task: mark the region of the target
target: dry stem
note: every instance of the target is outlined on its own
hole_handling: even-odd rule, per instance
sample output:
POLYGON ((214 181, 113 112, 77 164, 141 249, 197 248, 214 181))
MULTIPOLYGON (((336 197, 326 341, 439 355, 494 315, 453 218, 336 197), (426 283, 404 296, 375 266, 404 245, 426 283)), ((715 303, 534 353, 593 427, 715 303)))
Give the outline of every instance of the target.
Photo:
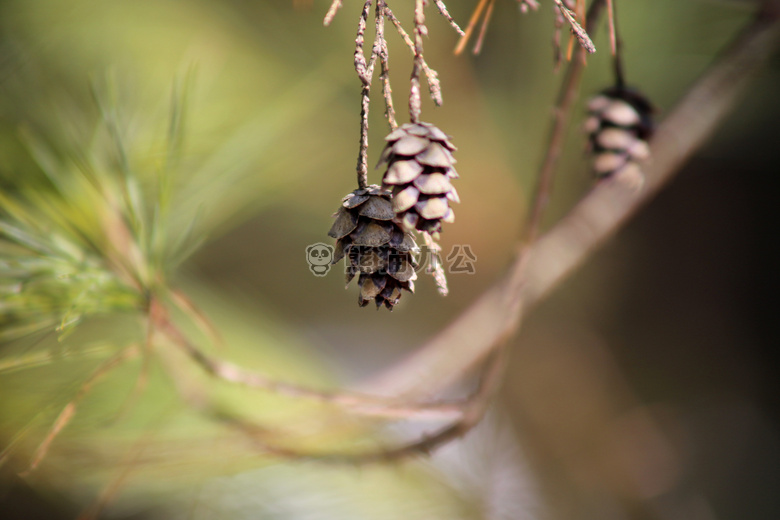
POLYGON ((440 253, 441 255, 441 247, 428 232, 422 232, 422 235, 425 242, 428 254, 431 255, 431 261, 434 265, 429 265, 426 269, 427 273, 432 275, 436 284, 438 292, 442 296, 447 296, 449 291, 445 272, 443 268, 440 253))
POLYGON ((575 16, 568 7, 563 4, 562 0, 554 0, 555 3, 559 10, 569 24, 573 33, 582 47, 590 53, 595 53, 596 49, 586 30, 578 23, 575 16))
POLYGON ((359 149, 357 165, 357 180, 359 189, 364 189, 368 186, 367 176, 368 120, 371 80, 376 56, 373 52, 368 64, 366 61, 364 51, 364 35, 367 23, 368 14, 373 0, 366 0, 359 19, 354 58, 354 66, 362 84, 361 97, 361 115, 359 149))
POLYGON ((325 26, 329 26, 338 11, 342 5, 342 0, 333 0, 333 1, 324 19, 323 24, 325 26))
POLYGON ((462 36, 464 33, 463 31, 454 20, 449 13, 443 1, 441 0, 434 0, 434 2, 441 15, 446 19, 457 33, 462 36))
POLYGON ((427 34, 427 30, 425 26, 424 4, 424 0, 415 0, 414 19, 414 46, 413 50, 414 54, 413 67, 410 80, 409 109, 410 123, 419 123, 421 112, 420 77, 420 73, 423 68, 423 36, 427 34))
POLYGON ((377 0, 376 9, 376 36, 374 48, 377 49, 377 41, 378 43, 378 57, 381 69, 380 79, 382 82, 382 90, 385 103, 385 116, 387 120, 391 131, 398 127, 395 117, 395 112, 392 99, 392 90, 390 82, 389 69, 389 55, 387 43, 384 37, 384 25, 386 8, 386 4, 384 0, 377 0))

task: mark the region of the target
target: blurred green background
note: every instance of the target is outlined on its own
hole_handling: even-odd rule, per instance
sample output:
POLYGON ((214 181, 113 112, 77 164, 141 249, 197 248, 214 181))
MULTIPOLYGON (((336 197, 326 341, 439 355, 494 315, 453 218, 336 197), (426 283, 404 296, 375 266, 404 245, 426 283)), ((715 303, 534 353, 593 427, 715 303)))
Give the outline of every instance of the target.
MULTIPOLYGON (((18 477, 51 423, 97 363, 122 345, 143 340, 144 324, 132 311, 89 318, 61 341, 53 333, 29 335, 0 346, 0 446, 9 447, 0 475, 0 519, 73 518, 119 478, 123 482, 104 514, 116 518, 397 519, 771 519, 780 515, 780 444, 774 351, 780 343, 776 330, 778 239, 772 185, 779 170, 780 64, 776 58, 709 144, 687 165, 677 180, 529 318, 514 343, 506 383, 490 415, 477 430, 426 460, 358 467, 285 460, 267 456, 180 400, 162 362, 154 364, 148 390, 119 417, 142 364, 135 358, 95 386, 38 470, 26 480, 18 477), (40 364, 23 360, 41 353, 50 357, 40 364)), ((0 5, 0 187, 9 194, 45 183, 24 136, 34 135, 62 158, 108 147, 97 131, 101 91, 115 105, 130 159, 143 185, 153 183, 163 152, 171 100, 186 91, 181 158, 172 191, 170 230, 187 229, 205 242, 169 278, 203 308, 228 345, 215 353, 280 378, 315 386, 355 384, 404 357, 451 320, 497 279, 511 260, 543 150, 559 75, 552 73, 552 6, 521 16, 514 1, 499 0, 481 55, 452 56, 457 36, 430 6, 425 56, 442 81, 444 106, 423 103, 423 118, 453 136, 459 170, 457 221, 443 232, 443 249, 467 243, 478 258, 475 275, 450 275, 450 297, 439 297, 431 280, 423 276, 392 314, 357 308, 354 284, 345 291, 339 265, 323 278, 310 275, 305 246, 324 241, 341 197, 355 188, 360 86, 352 65, 359 4, 347 2, 328 29, 322 26, 326 2, 181 0, 1 0, 0 5)), ((619 4, 628 80, 654 100, 660 119, 751 15, 748 3, 658 0, 619 4)), ((346 444, 366 426, 342 420, 331 439, 305 433, 312 404, 215 385, 181 357, 172 360, 196 388, 205 388, 221 406, 250 414, 268 427, 294 431, 314 447, 346 444)), ((589 187, 582 133, 572 127, 547 222, 553 224, 589 187)), ((391 72, 399 121, 404 123, 411 55, 388 24, 391 72)), ((582 88, 584 97, 610 84, 609 44, 600 29, 582 88)), ((370 121, 369 166, 376 163, 387 128, 376 78, 370 121)), ((474 5, 460 1, 447 6, 463 27, 474 5)), ((389 4, 409 30, 412 6, 389 4)), ((419 425, 401 424, 386 437, 419 433, 419 425)), ((370 170, 369 182, 379 182, 381 172, 370 170)))

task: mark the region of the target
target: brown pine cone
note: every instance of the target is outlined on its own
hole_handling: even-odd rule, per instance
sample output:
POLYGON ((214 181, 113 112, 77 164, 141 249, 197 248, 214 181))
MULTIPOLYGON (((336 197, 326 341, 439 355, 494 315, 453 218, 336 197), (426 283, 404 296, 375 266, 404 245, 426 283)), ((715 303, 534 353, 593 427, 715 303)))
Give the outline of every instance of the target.
POLYGON ((592 99, 588 104, 589 115, 585 123, 585 129, 589 134, 589 151, 594 155, 593 164, 594 175, 598 178, 606 178, 618 173, 642 177, 639 164, 649 156, 648 140, 652 133, 653 128, 651 119, 652 107, 649 101, 637 91, 623 87, 611 87, 592 99))
POLYGON ((392 204, 397 220, 406 231, 418 230, 437 234, 441 229, 441 222, 454 222, 454 214, 449 205, 450 201, 459 202, 457 191, 452 187, 450 180, 459 177, 453 166, 455 160, 451 153, 457 149, 449 142, 449 137, 432 124, 426 123, 408 124, 403 125, 392 132, 386 138, 387 143, 377 166, 387 163, 387 169, 384 174, 382 183, 384 188, 392 189, 392 204))
POLYGON ((414 256, 420 250, 411 234, 405 233, 395 221, 390 193, 373 184, 365 189, 356 190, 344 198, 342 206, 335 215, 336 219, 328 235, 337 239, 332 264, 336 263, 343 258, 347 257, 346 280, 347 284, 358 274, 359 295, 358 302, 361 307, 366 306, 373 298, 378 308, 383 304, 391 311, 400 298, 402 289, 413 293, 417 265, 414 256))

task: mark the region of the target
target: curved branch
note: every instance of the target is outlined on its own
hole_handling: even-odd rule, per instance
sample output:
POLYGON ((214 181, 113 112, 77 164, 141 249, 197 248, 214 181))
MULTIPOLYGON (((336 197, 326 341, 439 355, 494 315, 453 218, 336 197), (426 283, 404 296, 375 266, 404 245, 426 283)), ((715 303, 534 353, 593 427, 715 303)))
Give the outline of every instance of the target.
POLYGON ((458 421, 462 416, 463 400, 444 401, 433 403, 409 403, 390 398, 378 397, 343 391, 328 392, 273 379, 263 374, 246 369, 233 363, 210 356, 189 341, 182 331, 171 321, 165 308, 156 298, 151 298, 149 315, 153 328, 168 337, 173 344, 179 348, 208 374, 226 382, 260 390, 265 390, 289 397, 302 398, 341 407, 355 414, 374 417, 428 420, 443 420, 458 421))

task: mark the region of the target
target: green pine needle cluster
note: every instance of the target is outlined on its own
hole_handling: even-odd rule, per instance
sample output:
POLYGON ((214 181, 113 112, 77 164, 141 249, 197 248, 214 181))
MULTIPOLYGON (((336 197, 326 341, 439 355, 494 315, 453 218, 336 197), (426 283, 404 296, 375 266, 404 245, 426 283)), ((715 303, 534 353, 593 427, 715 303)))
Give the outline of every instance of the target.
POLYGON ((169 219, 171 186, 177 173, 183 138, 183 122, 186 88, 174 88, 165 135, 157 145, 161 151, 145 161, 134 160, 137 145, 121 116, 120 104, 112 94, 111 81, 93 88, 98 117, 81 146, 56 148, 29 129, 22 131, 22 141, 42 176, 32 175, 20 176, 13 190, 0 192, 0 280, 4 295, 0 308, 1 342, 56 325, 59 335, 66 334, 87 315, 144 309, 150 293, 164 285, 167 276, 200 242, 192 238, 193 219, 184 230, 175 228, 176 220, 169 219))

